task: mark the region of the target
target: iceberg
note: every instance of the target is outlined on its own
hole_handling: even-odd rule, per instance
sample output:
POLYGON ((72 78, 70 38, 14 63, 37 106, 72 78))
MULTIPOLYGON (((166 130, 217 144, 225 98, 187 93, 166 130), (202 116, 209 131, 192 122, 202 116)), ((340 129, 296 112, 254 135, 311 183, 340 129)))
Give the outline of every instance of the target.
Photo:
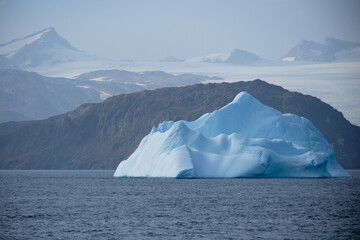
POLYGON ((222 108, 211 113, 206 113, 198 119, 192 122, 181 120, 176 122, 170 121, 165 121, 156 128, 154 127, 148 135, 144 137, 136 150, 128 159, 121 162, 114 173, 114 177, 156 177, 179 178, 227 178, 250 177, 308 178, 329 177, 351 177, 335 160, 335 153, 323 136, 313 125, 310 121, 305 118, 292 114, 284 114, 264 104, 246 92, 240 92, 232 102, 222 108))

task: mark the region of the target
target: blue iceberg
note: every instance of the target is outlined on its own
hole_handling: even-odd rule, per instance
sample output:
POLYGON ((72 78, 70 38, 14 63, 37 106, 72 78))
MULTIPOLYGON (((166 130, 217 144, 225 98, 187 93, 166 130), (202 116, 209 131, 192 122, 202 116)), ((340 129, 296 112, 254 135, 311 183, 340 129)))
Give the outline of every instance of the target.
POLYGON ((137 149, 128 159, 121 162, 115 172, 114 177, 159 177, 182 178, 224 178, 247 177, 290 177, 306 178, 329 177, 351 177, 335 160, 335 153, 323 136, 313 125, 310 121, 305 118, 292 114, 284 114, 262 103, 246 92, 240 92, 232 102, 222 108, 211 113, 207 113, 195 121, 190 122, 182 120, 176 122, 170 121, 165 121, 151 131, 141 142, 137 149))

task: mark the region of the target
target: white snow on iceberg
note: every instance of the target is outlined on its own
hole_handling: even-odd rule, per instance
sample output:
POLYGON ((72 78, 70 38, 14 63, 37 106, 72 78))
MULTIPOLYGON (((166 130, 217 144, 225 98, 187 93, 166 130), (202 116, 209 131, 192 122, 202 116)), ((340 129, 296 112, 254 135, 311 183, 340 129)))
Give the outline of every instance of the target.
POLYGON ((153 128, 149 135, 145 136, 136 150, 128 159, 120 163, 114 175, 116 177, 155 177, 188 178, 218 178, 251 177, 345 177, 351 176, 335 161, 335 153, 322 135, 308 119, 292 114, 284 114, 263 104, 246 92, 240 92, 231 103, 220 109, 206 114, 192 122, 181 120, 176 122, 168 121, 163 122, 157 128, 153 128))

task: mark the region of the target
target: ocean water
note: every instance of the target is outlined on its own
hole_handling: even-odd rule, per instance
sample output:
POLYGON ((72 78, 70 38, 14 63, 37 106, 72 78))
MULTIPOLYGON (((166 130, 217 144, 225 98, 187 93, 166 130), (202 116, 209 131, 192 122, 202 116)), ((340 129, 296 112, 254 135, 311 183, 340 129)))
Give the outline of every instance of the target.
POLYGON ((0 171, 0 239, 360 239, 360 170, 349 170, 353 178, 341 179, 191 179, 144 179, 112 178, 113 171, 0 171))

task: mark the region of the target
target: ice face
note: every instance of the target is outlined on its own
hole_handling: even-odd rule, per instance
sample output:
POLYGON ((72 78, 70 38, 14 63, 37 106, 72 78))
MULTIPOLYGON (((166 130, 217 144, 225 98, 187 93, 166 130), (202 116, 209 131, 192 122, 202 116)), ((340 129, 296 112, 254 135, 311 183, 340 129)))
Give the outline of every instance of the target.
POLYGON ((138 148, 128 159, 121 162, 113 176, 117 177, 149 177, 194 178, 259 177, 347 177, 351 176, 335 161, 335 153, 322 135, 309 120, 292 114, 284 114, 263 104, 246 92, 240 92, 233 101, 224 107, 211 113, 206 114, 192 122, 182 120, 177 122, 169 121, 163 122, 142 140, 138 148))

